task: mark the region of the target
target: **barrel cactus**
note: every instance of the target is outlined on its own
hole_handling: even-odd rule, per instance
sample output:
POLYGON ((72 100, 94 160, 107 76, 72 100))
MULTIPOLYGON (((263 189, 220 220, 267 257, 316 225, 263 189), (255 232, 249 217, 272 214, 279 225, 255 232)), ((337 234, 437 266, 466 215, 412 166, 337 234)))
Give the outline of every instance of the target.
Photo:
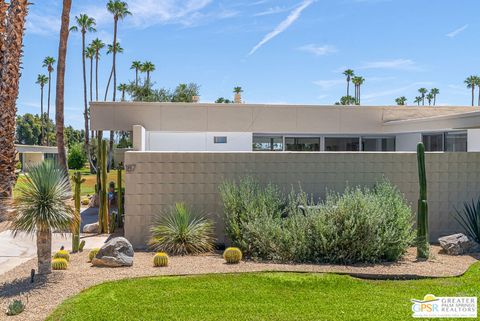
POLYGON ((230 264, 237 264, 241 261, 242 257, 242 253, 240 249, 235 247, 229 247, 224 251, 223 256, 227 263, 230 264))
POLYGON ((53 257, 55 259, 65 259, 68 263, 70 260, 70 255, 68 251, 66 250, 60 250, 55 253, 53 257))
POLYGON ((68 266, 68 263, 66 259, 62 258, 56 258, 52 260, 52 269, 55 270, 66 270, 68 266))
POLYGON ((91 262, 95 257, 99 251, 99 249, 97 248, 92 249, 89 253, 89 262, 91 262))
POLYGON ((84 198, 81 200, 81 204, 84 206, 85 206, 89 205, 90 201, 89 198, 84 198))
POLYGON ((159 252, 155 254, 154 259, 154 266, 157 267, 164 267, 168 266, 168 264, 169 258, 167 254, 163 252, 159 252))

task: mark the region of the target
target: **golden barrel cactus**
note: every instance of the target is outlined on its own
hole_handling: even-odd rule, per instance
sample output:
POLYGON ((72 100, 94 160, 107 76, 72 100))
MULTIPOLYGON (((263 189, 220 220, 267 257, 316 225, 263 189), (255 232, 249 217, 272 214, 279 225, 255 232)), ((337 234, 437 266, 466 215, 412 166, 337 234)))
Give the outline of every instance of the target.
POLYGON ((154 259, 154 266, 157 267, 164 267, 168 266, 168 264, 169 258, 167 254, 163 252, 159 252, 155 254, 154 259))
POLYGON ((223 256, 227 263, 230 264, 237 264, 241 261, 242 257, 242 253, 240 249, 235 247, 229 247, 224 251, 223 256))
POLYGON ((89 262, 91 262, 95 257, 99 251, 99 249, 97 248, 92 249, 89 253, 89 262))
POLYGON ((65 259, 68 263, 70 260, 70 255, 68 251, 66 250, 60 250, 55 253, 53 257, 55 259, 65 259))
POLYGON ((55 270, 66 270, 68 266, 68 263, 66 259, 62 258, 56 258, 52 260, 52 269, 55 270))

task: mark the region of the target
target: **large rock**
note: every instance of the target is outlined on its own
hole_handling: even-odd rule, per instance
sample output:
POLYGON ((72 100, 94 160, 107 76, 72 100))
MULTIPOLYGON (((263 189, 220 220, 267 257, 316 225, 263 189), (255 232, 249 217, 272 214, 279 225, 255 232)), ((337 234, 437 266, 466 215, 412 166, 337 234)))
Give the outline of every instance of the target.
POLYGON ((100 223, 96 222, 91 224, 86 224, 83 228, 83 233, 98 233, 99 229, 99 224, 100 223))
POLYGON ((455 234, 439 238, 440 245, 445 252, 450 255, 460 255, 464 254, 480 252, 480 245, 470 238, 460 232, 459 234, 455 234))
POLYGON ((113 267, 132 266, 134 253, 133 248, 130 242, 126 239, 122 237, 118 237, 112 239, 102 246, 102 247, 92 261, 92 265, 96 266, 113 267))

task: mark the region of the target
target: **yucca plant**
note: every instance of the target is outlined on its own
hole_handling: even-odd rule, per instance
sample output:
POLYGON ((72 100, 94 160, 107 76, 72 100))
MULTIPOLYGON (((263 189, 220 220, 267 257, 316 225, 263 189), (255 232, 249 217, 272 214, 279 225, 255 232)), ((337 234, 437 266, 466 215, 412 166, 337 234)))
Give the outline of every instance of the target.
POLYGON ((151 238, 149 244, 154 250, 166 252, 175 255, 197 254, 212 251, 214 239, 213 236, 213 225, 211 221, 203 217, 195 216, 189 208, 183 203, 176 203, 174 208, 168 213, 163 213, 156 218, 154 225, 151 229, 151 238))
POLYGON ((25 177, 25 183, 18 186, 18 194, 15 201, 15 215, 12 221, 12 227, 15 236, 20 230, 29 234, 36 233, 37 239, 37 245, 38 267, 39 274, 46 274, 51 273, 51 255, 52 231, 56 230, 63 231, 67 230, 74 219, 69 182, 69 177, 63 170, 50 161, 45 161, 37 165, 30 167, 28 173, 25 177))
POLYGON ((473 239, 478 243, 480 243, 480 197, 476 202, 472 199, 471 203, 465 202, 464 207, 462 211, 456 210, 457 214, 456 219, 459 223, 465 230, 468 236, 473 239))

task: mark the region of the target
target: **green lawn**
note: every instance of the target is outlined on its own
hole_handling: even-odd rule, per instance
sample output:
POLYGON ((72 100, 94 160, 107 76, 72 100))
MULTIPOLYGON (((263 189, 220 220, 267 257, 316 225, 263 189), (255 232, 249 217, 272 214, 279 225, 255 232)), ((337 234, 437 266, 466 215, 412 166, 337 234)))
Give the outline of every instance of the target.
MULTIPOLYGON (((83 197, 89 195, 93 195, 95 191, 96 178, 96 174, 91 174, 88 168, 80 170, 83 177, 86 181, 82 185, 81 196, 83 197)), ((108 182, 114 181, 117 186, 117 170, 113 170, 108 173, 107 178, 108 182)), ((24 183, 26 179, 24 174, 20 174, 14 189, 14 196, 17 194, 16 189, 24 183)), ((69 170, 70 178, 76 170, 69 170)), ((123 186, 125 186, 124 183, 125 178, 123 176, 123 186)))
POLYGON ((194 276, 188 277, 159 277, 124 280, 112 283, 106 283, 89 289, 66 301, 50 316, 47 320, 403 320, 412 320, 410 298, 422 299, 428 293, 438 296, 480 296, 480 263, 476 263, 463 277, 409 281, 369 281, 331 274, 265 273, 194 276))

